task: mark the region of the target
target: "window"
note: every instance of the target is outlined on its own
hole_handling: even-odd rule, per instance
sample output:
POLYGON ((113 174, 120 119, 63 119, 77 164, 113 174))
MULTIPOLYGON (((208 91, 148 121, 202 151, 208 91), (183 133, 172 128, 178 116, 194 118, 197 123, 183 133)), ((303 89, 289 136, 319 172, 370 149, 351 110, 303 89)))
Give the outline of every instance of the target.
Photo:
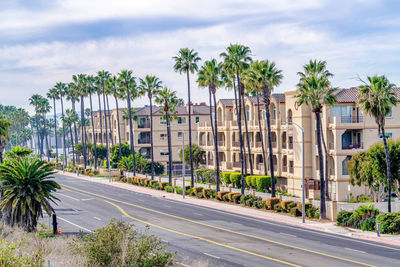
POLYGON ((169 155, 168 149, 160 149, 160 155, 163 156, 169 155))
POLYGON ((392 117, 392 107, 389 108, 390 110, 387 116, 385 117, 392 117))
POLYGON ((342 162, 342 175, 349 175, 349 173, 347 167, 347 163, 351 158, 351 156, 347 156, 342 162))
POLYGON ((333 106, 332 111, 332 116, 335 117, 351 117, 352 107, 353 106, 345 105, 336 105, 338 106, 333 106))
POLYGON ((166 124, 166 120, 164 120, 161 116, 160 120, 160 124, 166 124))
POLYGON ((167 134, 165 133, 161 133, 160 136, 160 140, 166 140, 167 138, 167 134))
POLYGON ((200 118, 201 117, 197 116, 195 118, 195 123, 199 123, 200 122, 200 118))
POLYGON ((185 124, 186 122, 186 117, 178 117, 178 124, 185 124))
POLYGON ((178 132, 178 139, 181 140, 182 140, 184 133, 182 132, 178 132))

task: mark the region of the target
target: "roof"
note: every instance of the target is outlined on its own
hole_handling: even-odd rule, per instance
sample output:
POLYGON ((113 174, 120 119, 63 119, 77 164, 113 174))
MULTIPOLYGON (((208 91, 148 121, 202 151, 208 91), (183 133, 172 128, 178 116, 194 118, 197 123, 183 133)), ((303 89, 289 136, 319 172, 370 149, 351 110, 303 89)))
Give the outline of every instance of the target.
MULTIPOLYGON (((192 115, 205 115, 209 114, 209 106, 203 105, 192 105, 191 107, 192 111, 192 115)), ((135 115, 140 116, 149 116, 150 114, 150 108, 151 107, 147 106, 139 109, 135 114, 135 115)), ((188 115, 188 111, 187 106, 178 106, 176 107, 177 115, 188 115)), ((161 115, 161 107, 157 106, 153 106, 153 115, 161 115)))
MULTIPOLYGON (((272 97, 275 98, 278 102, 283 103, 285 102, 285 95, 282 93, 275 93, 277 94, 272 94, 272 97)), ((257 104, 257 97, 255 96, 251 96, 247 97, 253 104, 257 104)), ((259 103, 260 101, 260 105, 263 105, 264 103, 263 97, 260 96, 259 103)))
MULTIPOLYGON (((335 95, 338 103, 353 103, 358 102, 359 96, 359 94, 358 89, 353 87, 354 88, 340 89, 335 92, 335 95)), ((400 87, 396 87, 392 89, 395 91, 397 101, 400 101, 400 87)))
POLYGON ((285 103, 285 94, 283 93, 275 93, 271 95, 273 96, 272 97, 276 99, 277 101, 281 103, 285 103))
POLYGON ((233 103, 234 99, 219 99, 219 103, 220 101, 224 106, 233 107, 233 103))

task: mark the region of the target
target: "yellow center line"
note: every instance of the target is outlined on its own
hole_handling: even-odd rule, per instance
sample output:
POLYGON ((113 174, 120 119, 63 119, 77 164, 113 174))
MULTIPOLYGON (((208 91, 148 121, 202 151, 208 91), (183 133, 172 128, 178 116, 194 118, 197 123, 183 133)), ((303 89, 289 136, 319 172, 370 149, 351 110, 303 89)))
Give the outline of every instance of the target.
MULTIPOLYGON (((373 265, 353 260, 346 258, 340 257, 317 251, 296 246, 265 238, 228 229, 196 221, 182 217, 163 212, 141 206, 127 202, 100 195, 80 189, 73 187, 60 184, 64 187, 70 188, 69 192, 70 191, 76 192, 74 191, 80 192, 101 198, 116 202, 138 208, 142 209, 167 216, 178 219, 190 222, 196 224, 212 228, 240 235, 257 239, 265 241, 271 243, 299 250, 304 251, 315 254, 340 260, 357 264, 372 267, 376 267, 373 265)), ((63 188, 67 191, 68 189, 63 188)))
POLYGON ((274 258, 255 253, 242 249, 218 242, 208 239, 190 234, 185 233, 181 232, 171 229, 160 226, 143 220, 137 218, 130 215, 126 212, 119 206, 116 204, 106 200, 102 200, 109 204, 117 208, 122 214, 131 219, 145 224, 153 227, 177 234, 196 239, 210 243, 227 248, 255 256, 263 258, 269 260, 285 264, 290 266, 294 266, 298 267, 302 265, 299 265, 295 264, 274 258))

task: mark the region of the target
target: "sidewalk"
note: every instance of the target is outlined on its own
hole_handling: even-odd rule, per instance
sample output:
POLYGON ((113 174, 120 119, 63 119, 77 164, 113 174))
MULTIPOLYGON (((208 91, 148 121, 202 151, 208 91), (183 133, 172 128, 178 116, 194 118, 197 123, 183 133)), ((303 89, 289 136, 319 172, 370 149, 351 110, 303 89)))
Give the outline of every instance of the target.
POLYGON ((300 217, 296 217, 288 216, 277 213, 244 207, 223 202, 185 197, 185 199, 180 195, 133 185, 120 182, 109 182, 108 178, 98 177, 92 177, 81 175, 78 176, 75 174, 60 171, 59 174, 103 184, 150 195, 157 197, 161 197, 181 202, 229 212, 240 215, 282 223, 298 227, 321 231, 328 233, 378 242, 393 245, 400 246, 400 235, 394 235, 382 234, 379 238, 375 232, 367 232, 357 229, 340 227, 335 225, 335 222, 328 222, 324 223, 308 220, 303 224, 300 217))

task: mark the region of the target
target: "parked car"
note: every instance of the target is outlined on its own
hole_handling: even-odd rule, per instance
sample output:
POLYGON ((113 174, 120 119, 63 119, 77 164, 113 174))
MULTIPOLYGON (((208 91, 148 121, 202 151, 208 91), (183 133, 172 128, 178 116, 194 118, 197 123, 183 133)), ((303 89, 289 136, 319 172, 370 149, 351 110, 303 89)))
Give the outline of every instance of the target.
MULTIPOLYGON (((395 192, 392 192, 391 195, 391 200, 398 200, 399 198, 395 192)), ((385 202, 387 202, 389 198, 389 195, 385 195, 387 196, 382 200, 385 202)))

